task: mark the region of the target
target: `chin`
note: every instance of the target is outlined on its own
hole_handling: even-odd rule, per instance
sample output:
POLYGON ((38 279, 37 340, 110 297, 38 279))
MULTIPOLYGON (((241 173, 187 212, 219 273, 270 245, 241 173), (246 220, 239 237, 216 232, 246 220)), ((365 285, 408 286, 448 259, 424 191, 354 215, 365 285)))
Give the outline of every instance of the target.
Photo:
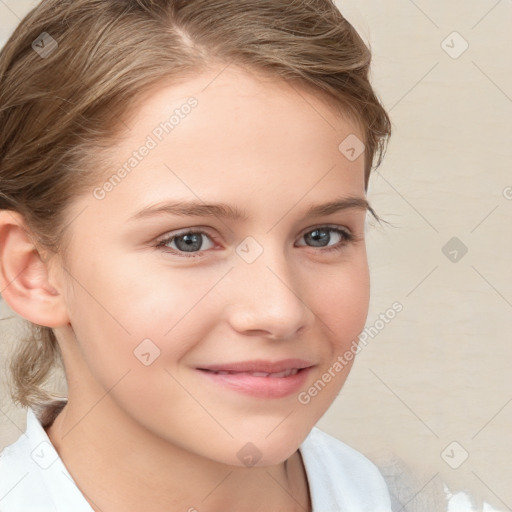
POLYGON ((285 446, 275 443, 269 443, 257 445, 251 442, 242 443, 233 440, 232 446, 227 447, 221 452, 213 454, 212 459, 223 464, 240 468, 263 467, 269 467, 278 465, 283 463, 295 453, 300 444, 289 443, 285 446))
POLYGON ((273 466, 283 463, 296 452, 300 445, 311 430, 312 426, 308 425, 303 425, 299 426, 290 424, 285 427, 276 427, 275 423, 272 428, 265 430, 265 434, 251 432, 255 435, 248 435, 246 439, 235 438, 230 444, 230 449, 231 453, 235 452, 235 458, 231 457, 229 464, 238 466, 257 467, 273 466))

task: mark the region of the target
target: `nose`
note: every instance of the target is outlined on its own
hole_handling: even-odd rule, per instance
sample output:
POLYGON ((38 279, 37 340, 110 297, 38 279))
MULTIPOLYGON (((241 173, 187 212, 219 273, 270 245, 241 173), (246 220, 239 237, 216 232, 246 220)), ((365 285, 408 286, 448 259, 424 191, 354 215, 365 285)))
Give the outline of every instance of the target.
POLYGON ((306 287, 296 269, 291 268, 286 261, 284 253, 277 251, 273 253, 267 249, 257 260, 249 264, 244 261, 238 261, 230 276, 228 295, 230 306, 228 313, 228 319, 232 327, 238 332, 246 335, 261 336, 276 340, 284 340, 296 338, 302 330, 311 324, 315 315, 308 306, 305 295, 306 287))

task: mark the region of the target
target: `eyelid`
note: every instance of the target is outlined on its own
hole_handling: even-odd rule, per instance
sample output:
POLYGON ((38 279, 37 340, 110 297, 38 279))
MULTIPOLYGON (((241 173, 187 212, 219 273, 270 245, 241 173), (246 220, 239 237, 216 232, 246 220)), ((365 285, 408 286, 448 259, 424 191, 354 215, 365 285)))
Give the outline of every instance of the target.
POLYGON ((315 224, 301 231, 300 236, 301 238, 305 234, 318 229, 327 228, 335 229, 346 232, 348 234, 353 234, 351 229, 345 226, 334 224, 324 223, 326 224, 315 224))
MULTIPOLYGON (((164 241, 167 241, 171 238, 177 237, 189 233, 199 233, 208 236, 214 240, 218 239, 207 230, 210 228, 206 228, 199 226, 195 227, 182 228, 175 230, 170 231, 162 235, 156 239, 156 243, 164 241)), ((355 236, 351 230, 345 226, 335 225, 337 224, 316 224, 304 229, 300 233, 299 238, 312 231, 317 229, 326 228, 338 229, 345 232, 349 235, 355 236)))
POLYGON ((161 236, 157 238, 155 243, 157 247, 165 242, 168 242, 175 238, 189 233, 200 234, 208 236, 213 241, 217 241, 217 238, 208 231, 207 228, 199 227, 189 227, 191 228, 186 228, 170 231, 161 236))

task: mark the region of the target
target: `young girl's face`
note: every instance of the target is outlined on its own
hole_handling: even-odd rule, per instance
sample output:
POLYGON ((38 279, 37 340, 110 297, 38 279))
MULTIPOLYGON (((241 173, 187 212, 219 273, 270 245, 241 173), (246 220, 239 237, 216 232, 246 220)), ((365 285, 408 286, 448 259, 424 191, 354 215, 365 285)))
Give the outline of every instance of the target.
POLYGON ((365 326, 369 300, 369 278, 364 237, 366 215, 363 158, 344 146, 364 137, 354 125, 340 117, 318 97, 280 81, 251 74, 232 66, 216 69, 181 84, 156 88, 130 117, 126 137, 105 156, 92 155, 106 176, 90 193, 77 198, 69 212, 71 239, 65 272, 52 266, 54 284, 65 300, 70 325, 56 328, 64 355, 69 386, 69 406, 84 425, 96 415, 111 415, 119 432, 135 431, 204 457, 229 464, 277 464, 290 456, 336 397, 352 364, 335 365, 365 326), (309 213, 310 208, 349 198, 360 198, 361 205, 309 213), (345 242, 346 233, 354 238, 345 242))

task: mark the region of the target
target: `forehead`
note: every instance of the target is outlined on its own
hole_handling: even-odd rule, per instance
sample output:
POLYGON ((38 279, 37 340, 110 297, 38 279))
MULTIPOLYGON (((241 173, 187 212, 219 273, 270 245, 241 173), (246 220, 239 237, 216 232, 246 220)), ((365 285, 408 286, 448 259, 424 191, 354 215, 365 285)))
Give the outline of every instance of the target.
POLYGON ((363 137, 356 124, 340 115, 323 97, 272 76, 253 73, 233 66, 213 68, 194 78, 174 84, 161 84, 146 93, 124 120, 127 128, 119 142, 108 149, 100 163, 106 168, 101 186, 115 178, 104 201, 95 205, 104 209, 110 205, 132 211, 149 203, 168 199, 218 201, 229 202, 250 212, 250 200, 265 201, 265 196, 276 201, 279 196, 291 203, 310 193, 310 202, 322 202, 331 190, 333 198, 339 195, 364 195, 364 155, 353 161, 346 158, 338 146, 349 136, 363 137))
POLYGON ((166 129, 163 135, 164 143, 172 144, 174 140, 181 144, 201 138, 203 145, 214 139, 216 144, 233 140, 233 144, 249 137, 254 143, 244 146, 248 152, 258 141, 264 141, 268 148, 275 130, 282 133, 276 144, 284 141, 308 139, 312 142, 306 145, 306 149, 322 139, 337 150, 341 137, 349 131, 363 141, 364 135, 358 122, 344 113, 332 97, 308 84, 284 80, 274 75, 232 65, 217 65, 211 67, 193 78, 181 79, 173 84, 161 82, 144 93, 133 107, 125 113, 125 125, 124 149, 128 149, 137 144, 141 134, 149 134, 158 128, 158 124, 171 120, 176 126, 171 127, 172 135, 166 129), (185 104, 192 98, 198 104, 192 110, 185 104))

